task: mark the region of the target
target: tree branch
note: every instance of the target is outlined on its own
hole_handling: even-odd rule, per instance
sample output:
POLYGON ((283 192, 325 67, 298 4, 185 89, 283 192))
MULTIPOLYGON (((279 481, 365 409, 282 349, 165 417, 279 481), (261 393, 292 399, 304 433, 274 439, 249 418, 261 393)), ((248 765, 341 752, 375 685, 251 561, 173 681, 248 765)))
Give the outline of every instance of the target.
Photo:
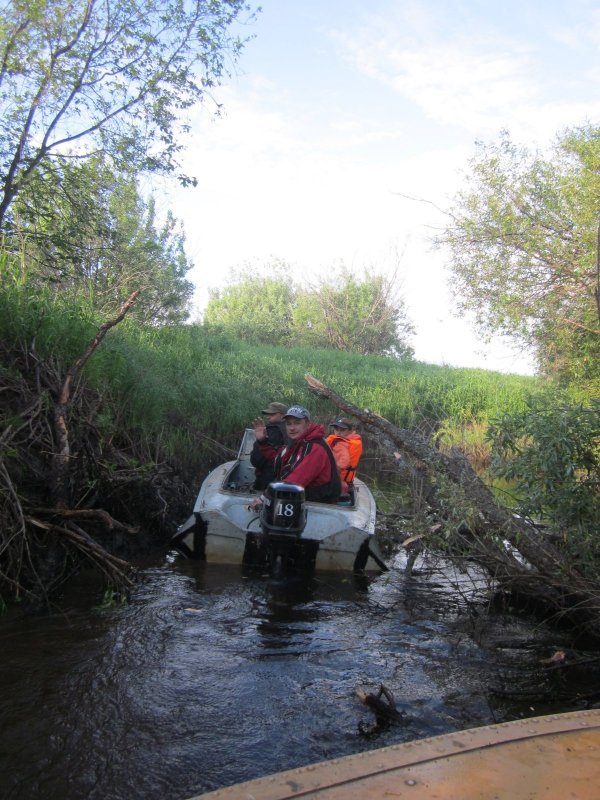
POLYGON ((136 300, 140 292, 136 290, 130 296, 123 305, 118 315, 101 326, 80 357, 68 370, 60 391, 54 414, 54 422, 58 448, 54 458, 53 492, 56 508, 66 508, 68 504, 67 497, 67 478, 70 456, 70 446, 66 418, 71 397, 72 387, 81 370, 110 329, 121 322, 136 300))
POLYGON ((445 482, 456 489, 470 509, 469 522, 463 521, 456 531, 448 531, 449 540, 457 545, 457 551, 475 560, 490 572, 499 585, 510 591, 518 590, 521 594, 539 600, 541 596, 547 604, 547 616, 569 617, 600 639, 600 597, 595 585, 570 566, 547 537, 526 520, 515 516, 512 511, 499 505, 491 491, 476 474, 465 457, 455 448, 449 456, 431 448, 423 437, 396 426, 370 410, 358 408, 311 375, 305 374, 309 391, 319 397, 328 399, 344 412, 355 417, 365 424, 382 432, 402 452, 419 463, 419 468, 432 489, 427 493, 427 501, 442 519, 448 519, 447 504, 435 488, 445 482))

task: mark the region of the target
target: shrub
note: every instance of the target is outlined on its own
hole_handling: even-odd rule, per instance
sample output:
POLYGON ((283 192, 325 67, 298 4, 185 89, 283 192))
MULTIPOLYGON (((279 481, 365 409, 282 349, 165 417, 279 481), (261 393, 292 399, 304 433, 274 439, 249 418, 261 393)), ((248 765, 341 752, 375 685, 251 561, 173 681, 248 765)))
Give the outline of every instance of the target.
POLYGON ((487 436, 492 442, 491 470, 494 474, 514 482, 519 498, 517 509, 522 514, 548 521, 561 532, 563 544, 583 568, 600 555, 600 401, 577 402, 564 398, 546 395, 529 400, 524 411, 506 414, 491 423, 487 436))

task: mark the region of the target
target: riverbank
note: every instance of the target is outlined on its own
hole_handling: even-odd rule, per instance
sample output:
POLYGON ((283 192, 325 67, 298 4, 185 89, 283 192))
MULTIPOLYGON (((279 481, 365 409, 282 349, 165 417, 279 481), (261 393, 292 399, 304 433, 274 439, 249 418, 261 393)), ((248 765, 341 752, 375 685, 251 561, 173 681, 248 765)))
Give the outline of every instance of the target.
MULTIPOLYGON (((242 432, 269 398, 309 405, 313 418, 327 425, 336 407, 358 419, 366 444, 359 471, 371 485, 371 477, 388 469, 389 492, 377 485, 376 500, 381 512, 397 516, 384 518, 386 527, 460 560, 476 559, 504 586, 509 604, 540 599, 547 616, 564 620, 598 638, 596 586, 577 573, 552 540, 496 502, 495 496, 468 464, 475 444, 452 438, 453 425, 483 437, 487 418, 500 409, 518 408, 536 381, 478 371, 444 369, 392 358, 362 357, 352 353, 246 345, 197 326, 145 327, 124 317, 127 302, 116 317, 97 326, 81 299, 48 293, 41 299, 22 284, 0 299, 5 316, 0 317, 0 367, 4 380, 0 400, 0 602, 47 608, 54 592, 87 564, 95 564, 113 597, 127 596, 135 580, 129 559, 153 542, 166 546, 178 524, 188 517, 200 483, 210 469, 236 455, 242 432), (307 372, 331 375, 333 384, 348 387, 344 399, 307 372), (520 555, 517 559, 503 543, 506 538, 520 555), (535 566, 536 582, 525 563, 535 566)), ((483 466, 482 448, 475 448, 475 466, 483 466)))
POLYGON ((0 597, 5 604, 16 602, 32 609, 49 605, 55 592, 86 564, 93 563, 116 593, 126 592, 132 583, 130 560, 146 554, 153 546, 167 546, 170 536, 188 512, 196 491, 168 462, 152 460, 142 438, 136 441, 135 431, 121 431, 119 436, 106 436, 101 429, 101 415, 108 412, 105 396, 81 382, 75 385, 68 412, 68 480, 63 498, 56 497, 56 472, 57 446, 55 402, 64 379, 54 362, 36 358, 34 351, 1 349, 0 365, 4 383, 0 397, 0 415, 5 424, 2 433, 0 457, 0 534, 1 550, 0 597))
MULTIPOLYGON (((5 423, 0 454, 0 481, 4 488, 0 510, 2 557, 0 576, 0 596, 5 604, 13 602, 32 608, 47 607, 58 590, 91 562, 104 577, 108 592, 117 598, 128 595, 135 577, 130 562, 145 555, 153 546, 167 549, 174 531, 189 515, 202 479, 220 461, 234 453, 222 445, 211 454, 200 448, 192 467, 168 457, 158 441, 152 441, 142 430, 106 421, 118 419, 119 412, 107 391, 103 392, 81 379, 74 383, 67 407, 61 409, 62 428, 57 425, 57 400, 64 391, 66 370, 60 370, 54 360, 40 358, 32 349, 0 347, 0 366, 6 381, 0 396, 0 416, 5 423), (62 481, 58 492, 57 463, 61 464, 62 481), (61 436, 69 449, 60 448, 61 436)), ((364 461, 367 468, 380 464, 380 456, 388 457, 390 474, 393 470, 393 456, 381 452, 375 439, 368 445, 364 461)), ((392 499, 399 490, 392 486, 392 499)))
MULTIPOLYGON (((16 258, 0 263, 0 603, 46 604, 54 591, 85 562, 92 561, 104 573, 108 584, 126 592, 130 584, 127 558, 144 548, 148 539, 164 543, 188 514, 202 478, 210 469, 234 456, 243 430, 269 400, 310 405, 314 418, 327 424, 334 410, 329 401, 308 397, 304 376, 308 370, 348 389, 351 396, 398 424, 429 433, 443 424, 443 437, 449 438, 452 425, 467 426, 481 438, 487 418, 498 411, 521 406, 527 393, 539 385, 535 379, 474 370, 443 368, 403 359, 330 350, 250 345, 221 331, 197 325, 152 325, 136 314, 136 289, 118 310, 115 297, 108 306, 96 306, 85 292, 40 283, 33 266, 16 258)), ((375 454, 363 456, 365 475, 374 471, 367 460, 375 454)))

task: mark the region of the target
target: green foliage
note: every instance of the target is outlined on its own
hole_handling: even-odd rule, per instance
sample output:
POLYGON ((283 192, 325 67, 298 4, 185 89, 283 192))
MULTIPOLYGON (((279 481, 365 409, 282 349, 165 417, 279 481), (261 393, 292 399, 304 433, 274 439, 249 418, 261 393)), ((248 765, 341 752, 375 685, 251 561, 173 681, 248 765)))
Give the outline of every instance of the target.
POLYGON ((213 291, 204 316, 204 325, 220 328, 235 337, 254 344, 286 344, 349 351, 364 354, 384 354, 410 358, 413 352, 406 339, 414 331, 407 318, 404 303, 396 294, 394 281, 379 275, 366 273, 361 280, 342 267, 317 287, 297 286, 289 277, 294 271, 283 262, 272 262, 267 277, 257 275, 249 269, 232 275, 230 285, 224 289, 213 291))
MULTIPOLYGON (((15 197, 40 168, 57 154, 68 152, 80 159, 100 150, 124 168, 167 173, 176 171, 181 132, 187 129, 184 111, 203 98, 227 71, 230 60, 236 61, 243 43, 228 32, 231 25, 248 7, 243 0, 214 0, 210 2, 182 3, 175 0, 149 0, 141 4, 131 0, 116 0, 112 3, 73 4, 67 0, 36 0, 30 3, 16 2, 4 4, 0 38, 0 173, 3 182, 0 197, 0 228, 15 197)), ((188 176, 179 176, 184 183, 192 181, 188 176)))
POLYGON ((126 595, 111 587, 105 588, 102 599, 98 607, 100 611, 112 610, 116 608, 126 606, 128 602, 128 599, 126 595))
POLYGON ((69 363, 79 355, 98 327, 95 323, 92 309, 84 298, 74 298, 71 292, 55 292, 50 285, 39 285, 35 275, 27 270, 19 256, 0 251, 0 336, 7 345, 14 346, 24 343, 43 357, 50 358, 55 354, 69 363))
POLYGON ((42 167, 20 194, 13 207, 19 222, 18 235, 6 236, 5 240, 29 265, 29 278, 36 276, 39 286, 51 285, 55 290, 80 293, 100 314, 111 315, 134 290, 142 290, 132 314, 155 324, 176 323, 186 319, 193 286, 185 277, 191 266, 185 254, 185 238, 174 218, 169 214, 162 225, 157 226, 154 200, 145 201, 141 196, 135 178, 128 173, 116 174, 105 157, 95 156, 82 163, 61 159, 42 167))
POLYGON ((400 357, 412 357, 413 351, 405 339, 415 331, 406 316, 404 302, 396 296, 394 282, 381 275, 366 273, 362 280, 358 279, 343 267, 328 280, 315 289, 299 291, 293 319, 295 342, 368 354, 388 354, 400 357))
MULTIPOLYGON (((338 350, 273 345, 253 345, 203 325, 143 326, 128 317, 110 332, 86 365, 83 376, 88 385, 96 387, 103 397, 97 425, 107 439, 148 442, 148 450, 173 461, 195 477, 206 463, 217 464, 238 448, 241 432, 270 400, 307 405, 319 422, 328 423, 334 412, 330 403, 309 393, 304 377, 308 371, 360 407, 368 407, 400 427, 411 427, 452 417, 463 421, 478 419, 483 421, 505 409, 522 409, 525 396, 538 384, 534 379, 475 370, 456 370, 382 356, 367 356, 338 350)), ((104 320, 82 297, 33 288, 15 256, 5 256, 0 274, 0 336, 7 345, 34 344, 39 357, 58 360, 65 369, 76 360, 104 320)))
POLYGON ((544 371, 567 380, 591 385, 600 381, 600 322, 594 292, 597 282, 597 241, 600 188, 600 128, 590 125, 566 132, 559 138, 549 158, 517 148, 505 133, 498 144, 481 145, 472 161, 466 189, 457 195, 449 224, 437 243, 449 247, 456 299, 460 310, 474 312, 478 325, 488 334, 499 332, 516 337, 533 348, 544 371))
POLYGON ((565 537, 565 545, 583 566, 592 559, 600 559, 600 401, 596 400, 585 403, 573 402, 571 398, 557 397, 553 394, 530 399, 525 409, 519 412, 503 414, 491 424, 488 435, 492 443, 492 469, 495 474, 513 482, 520 500, 517 510, 525 515, 552 521, 565 537))
POLYGON ((283 344, 289 340, 291 335, 291 316, 296 294, 291 282, 286 279, 284 272, 285 266, 273 263, 270 276, 257 276, 249 272, 233 273, 230 284, 222 290, 213 290, 204 315, 204 324, 212 328, 222 329, 232 336, 248 342, 268 344, 278 342, 283 344))

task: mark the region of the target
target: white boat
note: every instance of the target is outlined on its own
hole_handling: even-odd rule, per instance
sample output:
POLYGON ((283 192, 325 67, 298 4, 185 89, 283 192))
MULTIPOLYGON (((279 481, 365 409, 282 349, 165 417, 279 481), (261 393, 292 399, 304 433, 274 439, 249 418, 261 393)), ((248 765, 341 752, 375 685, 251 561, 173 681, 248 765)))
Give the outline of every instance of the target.
MULTIPOLYGON (((249 504, 260 494, 252 488, 255 476, 250 457, 255 438, 254 429, 246 429, 237 459, 223 464, 211 472, 202 484, 191 516, 177 531, 172 540, 173 546, 185 555, 211 563, 228 563, 260 566, 271 563, 284 552, 286 561, 305 567, 326 571, 380 572, 387 569, 375 536, 376 505, 372 494, 362 480, 354 479, 354 505, 304 502, 303 529, 291 532, 278 527, 267 532, 258 512, 249 510, 249 504)), ((296 489, 302 492, 301 488, 282 484, 273 484, 277 487, 296 489)))

